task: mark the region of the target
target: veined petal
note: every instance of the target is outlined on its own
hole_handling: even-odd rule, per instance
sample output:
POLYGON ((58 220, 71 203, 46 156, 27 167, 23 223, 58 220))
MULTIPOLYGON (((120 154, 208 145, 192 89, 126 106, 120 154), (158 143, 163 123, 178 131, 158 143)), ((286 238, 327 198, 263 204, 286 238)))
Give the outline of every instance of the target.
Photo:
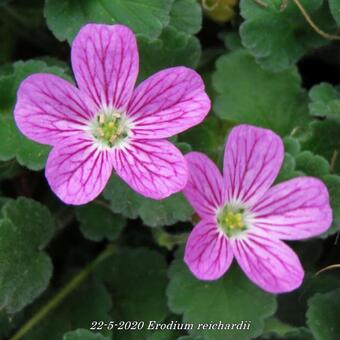
POLYGON ((261 233, 258 229, 257 231, 251 230, 246 236, 239 239, 231 239, 231 246, 236 259, 242 269, 251 281, 266 291, 272 293, 282 293, 291 291, 299 287, 302 283, 304 275, 304 271, 298 257, 291 248, 278 239, 268 237, 265 233, 261 233))
POLYGON ((322 233, 328 229, 332 222, 332 212, 329 201, 329 196, 328 191, 324 183, 315 178, 309 177, 299 177, 279 184, 271 188, 252 209, 255 219, 256 226, 278 238, 289 240, 296 240, 308 238, 322 233))
POLYGON ((81 205, 89 202, 96 198, 103 190, 112 172, 112 165, 111 158, 107 150, 99 150, 93 145, 93 141, 84 136, 75 136, 64 141, 64 142, 55 146, 50 153, 47 161, 45 173, 49 184, 54 193, 63 201, 68 204, 81 205))
POLYGON ((223 187, 223 178, 217 166, 204 154, 197 152, 190 152, 185 157, 188 164, 189 175, 187 184, 184 189, 183 192, 185 196, 197 213, 203 218, 206 216, 215 216, 217 208, 223 205, 223 195, 222 191, 223 187))
POLYGON ((225 180, 227 200, 239 200, 249 205, 254 204, 269 188, 277 176, 282 163, 284 154, 283 143, 279 136, 269 130, 246 125, 241 125, 232 129, 229 135, 225 150, 224 161, 224 178, 225 180))
POLYGON ((132 31, 127 27, 120 25, 86 24, 80 31, 74 40, 72 46, 71 57, 73 69, 79 88, 90 96, 97 105, 98 108, 107 106, 112 107, 118 110, 125 110, 127 104, 131 97, 138 73, 139 61, 136 39, 132 31))
POLYGON ((198 223, 192 231, 188 239, 185 250, 184 260, 193 274, 199 279, 204 280, 215 280, 219 278, 227 271, 231 264, 233 258, 233 254, 229 242, 226 237, 219 233, 216 223, 211 219, 209 220, 203 220, 198 223))
POLYGON ((86 95, 81 93, 77 88, 61 78, 51 74, 35 74, 26 78, 20 85, 17 95, 17 102, 14 111, 14 115, 17 126, 25 136, 39 143, 54 145, 66 137, 79 132, 93 115, 93 103, 86 95))
POLYGON ((156 139, 169 137, 200 123, 206 116, 210 109, 210 101, 204 89, 204 84, 200 76, 194 71, 185 67, 174 67, 158 72, 140 84, 136 89, 127 110, 128 115, 135 121, 134 133, 137 138, 156 139))
POLYGON ((181 191, 186 184, 188 176, 187 164, 183 156, 178 149, 166 140, 132 140, 127 146, 121 149, 115 149, 112 154, 113 160, 113 165, 118 175, 134 190, 144 196, 156 199, 162 199, 167 197, 176 192, 181 191))

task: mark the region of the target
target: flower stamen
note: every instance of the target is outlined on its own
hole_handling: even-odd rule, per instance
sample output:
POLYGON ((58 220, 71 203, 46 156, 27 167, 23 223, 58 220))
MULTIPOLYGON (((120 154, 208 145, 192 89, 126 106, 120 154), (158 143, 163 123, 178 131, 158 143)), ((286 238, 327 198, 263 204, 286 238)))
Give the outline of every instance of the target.
POLYGON ((90 129, 93 136, 102 146, 111 148, 120 144, 125 141, 129 134, 130 128, 128 120, 125 115, 112 109, 107 108, 100 111, 90 125, 90 129))
POLYGON ((249 217, 244 208, 235 207, 231 205, 227 205, 222 209, 218 212, 217 217, 218 224, 220 229, 226 236, 230 237, 238 235, 248 229, 248 221, 249 217))

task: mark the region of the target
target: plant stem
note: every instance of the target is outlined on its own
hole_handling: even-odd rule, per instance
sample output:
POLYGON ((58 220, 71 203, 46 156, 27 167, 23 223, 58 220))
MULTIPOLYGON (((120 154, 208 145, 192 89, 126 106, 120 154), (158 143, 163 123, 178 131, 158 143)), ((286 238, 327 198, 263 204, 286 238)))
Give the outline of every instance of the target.
POLYGON ((338 269, 336 268, 340 269, 340 264, 332 264, 334 265, 330 265, 318 271, 315 275, 316 276, 317 276, 323 272, 326 271, 334 269, 338 269))
MULTIPOLYGON (((301 3, 300 0, 292 0, 298 8, 306 21, 315 32, 324 38, 328 40, 340 40, 340 36, 338 35, 328 34, 330 33, 325 32, 317 26, 317 25, 311 18, 301 3)), ((262 0, 252 0, 260 6, 264 8, 268 8, 268 4, 266 3, 262 0)), ((281 6, 280 7, 280 11, 283 12, 286 8, 288 5, 289 0, 282 0, 281 6)))
POLYGON ((340 36, 336 35, 329 34, 320 29, 314 22, 304 8, 300 1, 301 0, 293 0, 296 5, 299 9, 301 13, 304 17, 305 19, 308 23, 313 29, 318 34, 326 39, 331 40, 340 40, 340 36))
POLYGON ((103 251, 91 262, 70 280, 51 300, 33 315, 33 317, 26 322, 9 340, 16 340, 20 339, 36 325, 40 321, 50 312, 58 306, 70 293, 84 281, 95 268, 95 267, 113 253, 114 249, 114 244, 112 243, 107 246, 107 248, 103 251))
POLYGON ((254 0, 254 2, 258 4, 260 6, 264 8, 267 8, 268 6, 269 5, 261 0, 254 0))

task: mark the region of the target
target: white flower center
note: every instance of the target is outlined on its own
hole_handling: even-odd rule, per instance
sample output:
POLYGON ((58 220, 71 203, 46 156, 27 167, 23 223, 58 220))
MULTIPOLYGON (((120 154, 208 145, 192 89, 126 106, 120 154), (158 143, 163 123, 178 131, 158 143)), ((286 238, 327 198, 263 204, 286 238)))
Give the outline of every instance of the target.
POLYGON ((126 143, 130 135, 132 125, 130 121, 124 112, 120 112, 112 108, 104 108, 99 111, 89 125, 90 132, 93 137, 99 144, 101 146, 105 148, 121 147, 126 143))
POLYGON ((230 238, 233 237, 237 237, 243 235, 251 226, 253 218, 251 213, 247 207, 241 203, 235 202, 229 202, 223 207, 217 210, 216 216, 219 228, 222 233, 230 238))

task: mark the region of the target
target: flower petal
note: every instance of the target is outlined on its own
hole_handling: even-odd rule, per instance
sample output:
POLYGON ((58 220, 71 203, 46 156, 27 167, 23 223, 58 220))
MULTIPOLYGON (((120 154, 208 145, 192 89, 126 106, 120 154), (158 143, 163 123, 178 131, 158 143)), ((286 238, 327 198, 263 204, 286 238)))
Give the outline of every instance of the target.
POLYGON ((210 109, 210 100, 204 90, 204 84, 200 76, 194 71, 185 67, 174 67, 158 72, 140 84, 135 90, 127 111, 129 116, 132 117, 136 125, 133 130, 137 138, 157 139, 169 137, 200 123, 206 116, 210 109))
POLYGON ((74 40, 72 46, 71 56, 73 69, 79 88, 86 93, 92 98, 99 108, 104 106, 115 107, 113 108, 124 110, 131 97, 138 73, 139 61, 136 39, 132 31, 127 27, 119 25, 86 24, 80 31, 74 40))
POLYGON ((299 177, 277 185, 271 188, 252 209, 255 216, 255 223, 258 227, 280 239, 293 240, 305 239, 320 234, 328 229, 332 222, 332 212, 329 201, 329 196, 328 191, 324 183, 315 178, 309 177, 299 177))
POLYGON ((49 184, 54 193, 63 201, 68 204, 81 205, 89 202, 96 198, 103 190, 112 172, 112 165, 111 158, 107 150, 100 150, 95 147, 92 140, 82 136, 78 136, 67 139, 61 144, 54 147, 50 153, 47 161, 45 173, 49 184))
POLYGON ((182 190, 186 184, 188 175, 187 165, 183 156, 178 149, 166 140, 133 140, 127 146, 122 149, 116 149, 113 153, 113 165, 118 175, 134 190, 142 195, 155 199, 163 199, 178 191, 182 190))
POLYGON ((234 254, 240 266, 251 281, 266 291, 272 293, 282 293, 291 291, 299 287, 302 283, 304 275, 304 271, 298 258, 291 248, 278 239, 268 237, 267 235, 258 231, 250 231, 247 236, 239 239, 231 239, 231 245, 234 254))
POLYGON ((224 175, 226 187, 227 200, 239 200, 250 205, 257 201, 269 188, 275 179, 280 169, 283 159, 284 153, 282 140, 276 134, 269 130, 246 125, 240 125, 230 132, 226 146, 224 158, 224 175))
POLYGON ((93 104, 89 98, 68 82, 63 79, 51 74, 35 74, 26 78, 20 85, 17 96, 17 102, 14 111, 14 115, 17 126, 25 136, 39 143, 54 145, 64 138, 72 134, 77 134, 92 116, 93 104))
POLYGON ((216 223, 212 220, 202 220, 195 227, 189 236, 185 250, 184 260, 193 274, 199 279, 204 280, 215 280, 219 278, 227 271, 231 264, 233 258, 233 254, 229 242, 226 237, 219 232, 216 223))
POLYGON ((203 218, 206 216, 215 216, 217 208, 223 205, 223 196, 222 192, 223 184, 223 178, 217 166, 204 154, 197 152, 190 152, 185 157, 188 164, 189 176, 187 184, 183 191, 184 195, 198 214, 203 218))

